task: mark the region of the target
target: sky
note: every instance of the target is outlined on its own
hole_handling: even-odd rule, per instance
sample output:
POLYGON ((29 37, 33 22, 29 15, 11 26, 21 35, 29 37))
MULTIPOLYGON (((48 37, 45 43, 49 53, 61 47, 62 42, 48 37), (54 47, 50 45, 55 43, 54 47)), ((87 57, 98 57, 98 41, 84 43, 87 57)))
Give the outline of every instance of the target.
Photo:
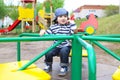
MULTIPOLYGON (((76 9, 81 6, 86 5, 120 5, 120 0, 64 0, 65 2, 64 8, 68 10, 70 12, 76 9)), ((11 4, 15 4, 18 5, 20 0, 3 0, 5 1, 7 5, 11 3, 11 4)), ((42 2, 45 0, 38 0, 36 1, 42 2)))

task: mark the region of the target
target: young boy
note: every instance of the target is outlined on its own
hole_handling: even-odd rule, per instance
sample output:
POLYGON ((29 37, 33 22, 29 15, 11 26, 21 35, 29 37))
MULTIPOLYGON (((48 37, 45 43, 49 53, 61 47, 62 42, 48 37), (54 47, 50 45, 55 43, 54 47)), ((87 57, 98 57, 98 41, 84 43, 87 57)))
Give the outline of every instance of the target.
MULTIPOLYGON (((44 69, 46 72, 50 72, 52 69, 53 58, 54 56, 58 56, 59 54, 60 58, 60 64, 61 68, 59 74, 57 75, 61 76, 65 76, 67 74, 69 61, 69 55, 71 48, 71 42, 68 40, 66 40, 63 42, 58 46, 49 52, 45 55, 45 61, 46 65, 44 69)), ((68 17, 68 11, 63 8, 60 8, 56 9, 55 13, 55 17, 53 21, 54 23, 54 24, 50 26, 48 30, 45 31, 43 30, 40 31, 40 36, 42 36, 44 34, 62 34, 69 35, 74 34, 74 30, 78 27, 75 25, 76 24, 72 22, 72 23, 69 22, 68 17)), ((55 40, 54 43, 58 41, 56 40, 55 40)))

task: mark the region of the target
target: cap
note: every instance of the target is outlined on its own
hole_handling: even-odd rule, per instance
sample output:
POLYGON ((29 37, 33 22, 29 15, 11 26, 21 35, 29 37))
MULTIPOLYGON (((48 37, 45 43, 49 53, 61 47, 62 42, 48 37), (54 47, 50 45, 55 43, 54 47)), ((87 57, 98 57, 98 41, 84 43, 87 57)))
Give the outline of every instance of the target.
POLYGON ((54 19, 52 20, 54 20, 59 16, 63 15, 67 15, 68 17, 68 11, 66 9, 62 8, 57 8, 55 11, 54 19))

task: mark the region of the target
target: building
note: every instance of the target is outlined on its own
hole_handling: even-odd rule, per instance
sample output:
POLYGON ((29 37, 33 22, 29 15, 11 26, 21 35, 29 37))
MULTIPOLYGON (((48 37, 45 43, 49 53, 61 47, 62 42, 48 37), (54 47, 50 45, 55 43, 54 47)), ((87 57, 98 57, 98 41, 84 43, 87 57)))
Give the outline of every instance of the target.
POLYGON ((13 21, 9 16, 5 16, 4 18, 0 20, 0 28, 4 28, 3 27, 5 28, 12 24, 13 22, 13 21))
POLYGON ((96 17, 101 17, 105 16, 105 7, 107 6, 95 5, 85 5, 83 6, 82 6, 73 11, 73 13, 75 16, 75 18, 86 18, 89 14, 93 13, 96 17))

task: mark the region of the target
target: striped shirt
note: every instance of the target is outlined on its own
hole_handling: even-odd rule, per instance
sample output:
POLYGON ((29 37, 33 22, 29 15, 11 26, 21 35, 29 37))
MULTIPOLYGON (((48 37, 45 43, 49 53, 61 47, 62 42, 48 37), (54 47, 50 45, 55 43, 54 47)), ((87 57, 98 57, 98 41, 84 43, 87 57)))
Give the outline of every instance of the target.
MULTIPOLYGON (((75 23, 72 24, 71 22, 69 25, 61 25, 57 24, 51 25, 47 31, 46 30, 46 34, 61 34, 70 35, 74 34, 74 31, 77 27, 75 23)), ((71 46, 71 44, 70 40, 66 40, 63 42, 58 46, 56 47, 62 48, 60 47, 71 46)), ((53 42, 56 43, 58 41, 56 40, 53 42)))

